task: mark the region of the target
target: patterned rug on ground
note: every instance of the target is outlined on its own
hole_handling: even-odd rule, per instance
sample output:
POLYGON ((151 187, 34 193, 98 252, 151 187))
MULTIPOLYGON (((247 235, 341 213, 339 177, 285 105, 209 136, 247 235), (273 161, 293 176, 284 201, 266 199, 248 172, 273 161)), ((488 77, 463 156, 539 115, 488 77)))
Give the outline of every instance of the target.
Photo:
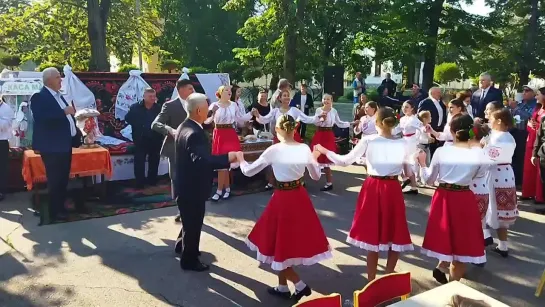
MULTIPOLYGON (((65 206, 69 212, 67 219, 51 221, 48 217, 47 206, 48 198, 48 194, 40 194, 40 206, 44 211, 44 216, 43 225, 69 222, 118 215, 147 210, 176 206, 176 202, 172 199, 171 195, 170 180, 167 178, 163 178, 154 186, 148 186, 142 189, 134 189, 134 181, 118 181, 108 183, 107 197, 104 201, 93 198, 83 201, 82 197, 83 193, 83 189, 76 189, 69 192, 69 196, 65 206)), ((240 178, 241 182, 233 186, 232 195, 235 196, 257 193, 264 191, 266 183, 262 178, 254 178, 255 180, 245 180, 241 177, 235 175, 235 178, 240 178)), ((215 179, 213 190, 215 193, 217 181, 215 179)))

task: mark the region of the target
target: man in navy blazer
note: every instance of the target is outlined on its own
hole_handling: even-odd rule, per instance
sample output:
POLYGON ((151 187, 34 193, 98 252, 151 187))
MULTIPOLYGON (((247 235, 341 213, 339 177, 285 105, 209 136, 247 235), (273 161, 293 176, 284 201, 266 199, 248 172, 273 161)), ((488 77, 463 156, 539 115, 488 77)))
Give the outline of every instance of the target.
POLYGON ((479 118, 484 119, 484 112, 488 103, 495 101, 503 103, 503 98, 502 91, 492 86, 491 77, 489 73, 482 73, 479 78, 480 88, 474 92, 471 98, 471 104, 473 111, 473 116, 479 118))
MULTIPOLYGON (((313 97, 308 93, 308 85, 304 84, 301 84, 300 92, 296 93, 292 99, 290 103, 290 107, 295 107, 301 110, 305 115, 309 115, 309 114, 314 107, 313 97)), ((299 132, 302 138, 305 138, 306 128, 306 124, 301 123, 299 128, 299 132)))
POLYGON ((71 165, 72 153, 72 139, 77 133, 76 123, 74 117, 75 109, 67 103, 60 93, 61 85, 61 76, 59 72, 56 68, 48 68, 43 71, 43 82, 44 86, 40 91, 31 97, 31 108, 34 119, 34 125, 32 145, 34 150, 39 152, 45 166, 49 196, 49 212, 51 220, 66 218, 66 210, 64 206, 71 165))

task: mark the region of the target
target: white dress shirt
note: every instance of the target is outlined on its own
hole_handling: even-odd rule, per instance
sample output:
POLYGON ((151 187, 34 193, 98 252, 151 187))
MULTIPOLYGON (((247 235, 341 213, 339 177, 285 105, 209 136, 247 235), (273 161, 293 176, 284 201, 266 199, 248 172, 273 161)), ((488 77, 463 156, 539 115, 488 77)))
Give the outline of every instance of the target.
POLYGON ((13 135, 12 128, 12 124, 14 117, 14 113, 11 107, 7 104, 3 102, 0 102, 0 140, 9 140, 12 136, 13 135))
POLYGON ((307 97, 306 93, 305 95, 301 95, 301 102, 300 109, 304 111, 306 103, 307 97))
POLYGON ((430 96, 430 98, 433 102, 437 110, 439 115, 438 116, 438 126, 441 126, 443 122, 443 109, 441 106, 441 102, 437 100, 430 96))
MULTIPOLYGON (((57 92, 46 86, 46 87, 58 103, 59 107, 63 110, 68 106, 67 103, 64 102, 61 97, 62 97, 60 92, 57 92)), ((76 134, 76 129, 75 122, 72 116, 72 115, 67 114, 66 116, 69 123, 70 124, 71 136, 75 136, 76 134)))
POLYGON ((314 158, 308 145, 304 144, 295 144, 277 143, 267 148, 256 161, 252 163, 244 162, 239 165, 243 174, 250 177, 255 175, 271 164, 275 178, 280 182, 288 182, 297 180, 303 177, 306 169, 309 171, 310 177, 314 180, 319 180, 321 175, 320 166, 314 158))

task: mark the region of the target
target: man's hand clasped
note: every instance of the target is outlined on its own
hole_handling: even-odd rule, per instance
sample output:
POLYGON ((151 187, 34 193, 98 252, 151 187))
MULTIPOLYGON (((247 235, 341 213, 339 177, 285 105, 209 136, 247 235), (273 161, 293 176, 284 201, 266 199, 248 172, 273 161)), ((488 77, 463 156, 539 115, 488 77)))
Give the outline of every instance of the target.
POLYGON ((68 106, 64 108, 64 113, 67 115, 73 115, 75 114, 75 110, 72 106, 68 106))

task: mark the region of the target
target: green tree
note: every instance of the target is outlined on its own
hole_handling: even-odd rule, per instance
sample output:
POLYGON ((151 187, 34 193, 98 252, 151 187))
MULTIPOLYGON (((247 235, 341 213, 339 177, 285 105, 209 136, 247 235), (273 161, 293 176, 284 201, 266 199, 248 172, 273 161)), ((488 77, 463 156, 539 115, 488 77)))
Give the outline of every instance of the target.
POLYGON ((434 74, 434 79, 435 81, 440 83, 441 84, 445 84, 460 78, 461 76, 460 71, 456 63, 441 63, 435 67, 434 74))
POLYGON ((0 1, 0 14, 5 14, 9 12, 9 10, 13 8, 14 9, 18 8, 20 6, 24 6, 28 5, 30 1, 28 0, 4 0, 0 1))

